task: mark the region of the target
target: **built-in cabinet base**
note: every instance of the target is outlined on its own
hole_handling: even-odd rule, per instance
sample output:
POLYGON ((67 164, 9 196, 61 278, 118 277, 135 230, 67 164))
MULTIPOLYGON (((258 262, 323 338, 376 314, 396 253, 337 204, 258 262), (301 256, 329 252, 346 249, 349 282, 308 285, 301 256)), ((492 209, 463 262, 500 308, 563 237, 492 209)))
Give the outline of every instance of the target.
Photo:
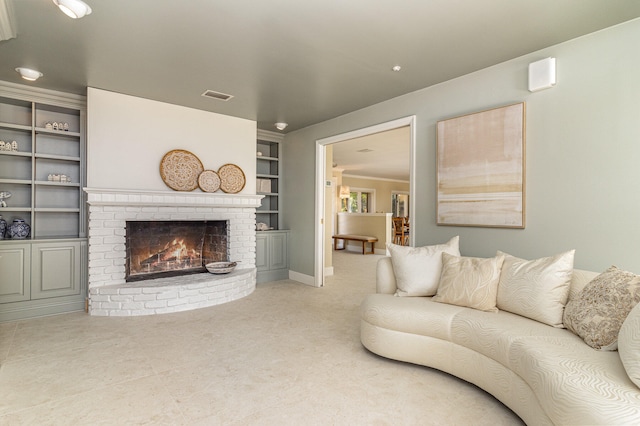
POLYGON ((26 242, 6 241, 0 248, 0 321, 8 321, 55 314, 72 311, 84 310, 86 294, 86 269, 80 265, 86 265, 87 239, 66 239, 64 240, 34 240, 26 242))
POLYGON ((279 230, 275 231, 259 231, 256 235, 256 253, 257 283, 288 279, 289 273, 288 239, 289 231, 285 230, 279 230))

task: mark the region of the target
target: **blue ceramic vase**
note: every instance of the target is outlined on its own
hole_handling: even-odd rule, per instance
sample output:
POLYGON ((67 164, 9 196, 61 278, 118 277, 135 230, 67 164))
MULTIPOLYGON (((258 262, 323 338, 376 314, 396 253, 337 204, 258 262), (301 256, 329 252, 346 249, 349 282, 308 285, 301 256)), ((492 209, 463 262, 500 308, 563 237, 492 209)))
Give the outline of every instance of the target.
POLYGON ((7 222, 3 219, 1 215, 0 216, 0 240, 4 239, 7 228, 7 222))
POLYGON ((8 234, 11 239, 25 239, 29 236, 30 232, 30 226, 22 219, 14 219, 12 225, 8 229, 8 234))

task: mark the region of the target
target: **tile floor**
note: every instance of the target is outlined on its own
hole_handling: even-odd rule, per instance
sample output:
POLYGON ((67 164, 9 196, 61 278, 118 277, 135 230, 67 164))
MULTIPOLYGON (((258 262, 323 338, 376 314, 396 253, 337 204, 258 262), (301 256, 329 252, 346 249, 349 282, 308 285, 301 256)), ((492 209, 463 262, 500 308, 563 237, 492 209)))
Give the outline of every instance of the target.
POLYGON ((375 291, 375 261, 380 257, 341 252, 335 255, 336 276, 328 278, 325 288, 318 289, 287 281, 260 284, 251 296, 227 304, 188 312, 145 317, 113 318, 90 317, 82 312, 17 322, 0 324, 0 425, 124 425, 143 424, 190 425, 522 425, 520 419, 490 395, 467 383, 435 370, 385 359, 369 353, 359 342, 359 305, 364 295, 375 291))

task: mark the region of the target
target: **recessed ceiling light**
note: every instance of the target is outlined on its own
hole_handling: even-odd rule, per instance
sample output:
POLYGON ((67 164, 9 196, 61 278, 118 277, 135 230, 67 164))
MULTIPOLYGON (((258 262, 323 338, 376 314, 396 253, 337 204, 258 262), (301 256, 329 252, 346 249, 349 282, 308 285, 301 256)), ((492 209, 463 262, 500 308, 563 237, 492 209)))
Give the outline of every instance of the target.
POLYGON ((58 6, 60 10, 68 16, 74 19, 81 18, 87 15, 91 14, 92 10, 88 5, 81 0, 53 0, 54 4, 58 6))
POLYGON ((392 67, 392 71, 397 72, 398 72, 403 68, 399 65, 396 65, 392 67))
POLYGON ((40 72, 36 70, 31 69, 29 68, 19 67, 14 70, 17 72, 21 75, 23 79, 30 81, 34 81, 43 76, 44 75, 40 72))

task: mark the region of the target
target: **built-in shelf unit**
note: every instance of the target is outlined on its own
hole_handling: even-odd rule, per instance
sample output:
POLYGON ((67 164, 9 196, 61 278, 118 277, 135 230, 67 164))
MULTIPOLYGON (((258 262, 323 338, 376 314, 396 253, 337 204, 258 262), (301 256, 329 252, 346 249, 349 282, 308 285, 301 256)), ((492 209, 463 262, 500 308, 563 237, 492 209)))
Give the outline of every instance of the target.
POLYGON ((263 195, 262 206, 256 210, 256 223, 265 223, 270 230, 262 231, 257 231, 256 241, 257 245, 256 250, 257 282, 259 283, 276 280, 287 279, 289 274, 289 256, 288 249, 289 231, 283 230, 282 205, 282 176, 283 168, 281 143, 284 135, 273 132, 258 130, 257 141, 257 149, 256 190, 258 195, 263 195))
POLYGON ((281 229, 282 225, 281 211, 282 199, 281 201, 282 158, 281 143, 283 135, 273 132, 258 130, 257 146, 256 191, 258 195, 263 195, 262 206, 256 210, 256 221, 259 223, 264 223, 270 228, 276 230, 281 229))
POLYGON ((86 115, 86 97, 37 89, 0 81, 0 140, 17 146, 16 151, 0 150, 0 192, 9 191, 12 197, 5 199, 7 207, 0 207, 0 214, 10 227, 14 219, 22 219, 31 226, 30 236, 25 239, 9 239, 8 232, 0 242, 0 268, 3 276, 0 280, 0 321, 83 309, 86 295, 86 210, 84 197, 86 145, 85 139, 86 115))

